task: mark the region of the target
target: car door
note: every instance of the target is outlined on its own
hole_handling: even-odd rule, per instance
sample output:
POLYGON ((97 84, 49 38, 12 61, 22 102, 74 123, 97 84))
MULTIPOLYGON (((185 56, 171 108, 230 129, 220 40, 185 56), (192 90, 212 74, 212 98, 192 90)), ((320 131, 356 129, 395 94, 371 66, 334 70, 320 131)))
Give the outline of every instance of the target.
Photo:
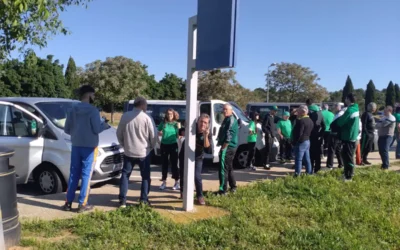
POLYGON ((212 141, 213 148, 212 153, 213 151, 213 162, 219 162, 219 152, 221 147, 217 146, 218 140, 217 142, 218 133, 221 127, 223 120, 224 120, 223 107, 226 102, 221 101, 217 100, 213 100, 212 102, 211 100, 211 123, 212 131, 211 129, 213 142, 212 141))
POLYGON ((34 168, 42 162, 42 158, 44 145, 44 139, 39 134, 40 124, 43 124, 43 121, 32 113, 21 107, 7 102, 0 102, 0 144, 5 147, 15 150, 14 156, 10 160, 10 165, 15 166, 16 170, 17 184, 23 184, 27 182, 30 175, 34 168))

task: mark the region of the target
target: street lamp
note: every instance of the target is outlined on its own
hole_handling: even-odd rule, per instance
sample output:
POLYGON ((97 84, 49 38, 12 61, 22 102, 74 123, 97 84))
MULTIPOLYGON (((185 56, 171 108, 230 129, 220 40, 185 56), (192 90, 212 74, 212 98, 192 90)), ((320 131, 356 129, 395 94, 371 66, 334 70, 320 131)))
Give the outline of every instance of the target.
POLYGON ((275 66, 277 65, 276 63, 272 63, 268 68, 267 79, 267 103, 269 102, 269 98, 270 84, 269 75, 270 77, 270 68, 275 66))

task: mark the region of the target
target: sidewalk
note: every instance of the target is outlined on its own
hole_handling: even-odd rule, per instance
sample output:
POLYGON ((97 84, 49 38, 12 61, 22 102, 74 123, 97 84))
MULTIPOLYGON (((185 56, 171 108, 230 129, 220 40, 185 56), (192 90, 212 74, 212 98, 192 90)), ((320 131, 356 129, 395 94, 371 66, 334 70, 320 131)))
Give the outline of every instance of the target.
MULTIPOLYGON (((70 218, 77 215, 77 213, 61 211, 61 207, 65 201, 65 193, 59 194, 31 197, 18 198, 18 207, 21 220, 41 219, 48 220, 70 218)), ((182 201, 178 199, 179 195, 179 191, 172 190, 173 180, 169 179, 167 183, 169 188, 161 192, 158 188, 161 183, 158 168, 156 165, 157 172, 152 168, 152 184, 149 198, 154 208, 162 214, 175 220, 177 216, 184 218, 191 214, 182 211, 182 201)), ((118 205, 119 180, 114 180, 109 183, 91 190, 90 203, 94 205, 98 211, 108 211, 116 209, 118 205)), ((258 171, 240 170, 235 171, 238 186, 242 186, 257 180, 273 179, 285 176, 294 172, 289 164, 285 166, 272 164, 272 169, 268 171, 260 168, 258 171)), ((206 191, 217 191, 219 185, 217 169, 210 169, 206 168, 203 172, 203 189, 206 191)), ((211 207, 205 206, 195 206, 194 214, 188 217, 189 221, 196 219, 208 218, 222 215, 224 211, 211 207)), ((138 172, 132 174, 128 195, 128 205, 133 204, 137 204, 140 194, 140 186, 141 182, 138 172)), ((370 154, 369 160, 374 164, 379 164, 381 163, 378 151, 370 154)), ((390 152, 390 161, 395 162, 394 152, 390 152)), ((393 167, 394 170, 399 170, 400 167, 393 167)), ((321 166, 325 167, 325 161, 321 166)), ((78 206, 74 202, 73 207, 78 206)))

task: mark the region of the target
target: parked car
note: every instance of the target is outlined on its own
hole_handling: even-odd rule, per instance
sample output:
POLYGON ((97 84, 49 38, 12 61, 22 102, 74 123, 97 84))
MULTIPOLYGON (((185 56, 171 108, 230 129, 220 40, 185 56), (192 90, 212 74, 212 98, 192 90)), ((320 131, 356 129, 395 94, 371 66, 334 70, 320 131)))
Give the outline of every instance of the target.
MULTIPOLYGON (((219 162, 219 146, 217 146, 217 135, 224 117, 223 112, 223 107, 227 102, 219 100, 212 100, 210 101, 198 102, 198 115, 203 112, 211 116, 211 130, 213 141, 211 142, 212 146, 212 154, 206 154, 205 159, 212 159, 214 163, 219 162)), ((236 103, 230 102, 233 108, 233 114, 238 120, 239 124, 238 149, 235 158, 235 166, 238 168, 244 168, 246 164, 248 152, 247 145, 247 139, 249 131, 248 127, 249 123, 249 119, 239 107, 236 103)), ((180 122, 184 127, 186 115, 186 101, 162 100, 148 100, 147 113, 153 118, 156 125, 160 124, 163 120, 167 109, 171 108, 178 112, 180 117, 180 122)), ((271 153, 270 158, 275 160, 278 153, 279 143, 276 139, 271 153)), ((130 100, 124 104, 124 112, 132 110, 133 106, 134 100, 130 100)), ((256 163, 259 163, 261 158, 261 153, 257 150, 255 159, 256 163)), ((154 151, 155 156, 160 156, 160 152, 159 145, 157 145, 154 151)), ((260 130, 262 125, 258 125, 260 130)))
MULTIPOLYGON (((37 183, 41 191, 46 194, 62 192, 66 190, 70 172, 71 145, 70 136, 63 131, 67 113, 72 106, 77 101, 57 98, 31 98, 18 97, 14 98, 0 98, 0 144, 4 146, 15 150, 15 154, 10 160, 10 165, 16 166, 16 174, 17 184, 24 184, 29 181, 33 181, 37 183)), ((92 175, 91 184, 103 182, 119 176, 122 168, 123 158, 123 150, 119 145, 116 136, 116 132, 114 128, 109 128, 99 135, 99 146, 97 158, 92 175)))

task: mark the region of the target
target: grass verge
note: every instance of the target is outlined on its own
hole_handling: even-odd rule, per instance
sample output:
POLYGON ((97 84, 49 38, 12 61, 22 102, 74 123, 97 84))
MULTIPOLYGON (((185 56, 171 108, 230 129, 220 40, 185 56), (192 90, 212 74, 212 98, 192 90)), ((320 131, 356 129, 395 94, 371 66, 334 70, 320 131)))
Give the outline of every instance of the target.
POLYGON ((335 171, 297 178, 290 177, 254 183, 238 190, 237 194, 224 197, 209 196, 207 200, 210 205, 221 207, 231 212, 228 216, 196 222, 187 225, 175 224, 147 207, 134 207, 107 213, 101 212, 78 216, 72 219, 47 222, 35 221, 23 223, 23 234, 22 245, 42 249, 400 249, 400 175, 395 172, 384 172, 374 167, 356 170, 356 176, 353 182, 345 183, 341 180, 341 171, 335 171))

